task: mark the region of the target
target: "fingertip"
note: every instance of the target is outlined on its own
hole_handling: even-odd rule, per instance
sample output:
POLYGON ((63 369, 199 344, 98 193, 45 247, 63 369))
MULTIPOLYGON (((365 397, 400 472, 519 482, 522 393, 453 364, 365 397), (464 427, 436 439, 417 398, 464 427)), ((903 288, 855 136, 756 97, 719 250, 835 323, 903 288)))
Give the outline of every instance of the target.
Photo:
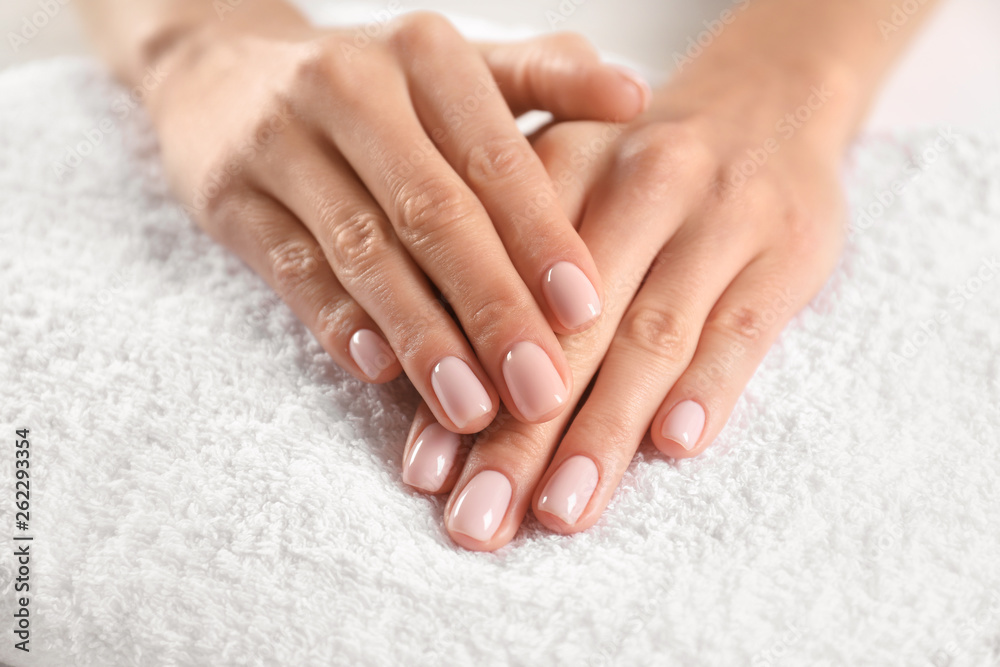
POLYGON ((657 449, 666 455, 675 458, 691 458, 697 456, 704 448, 703 437, 707 419, 704 407, 696 400, 686 399, 674 404, 662 418, 657 418, 651 431, 651 438, 657 449))
POLYGON ((365 328, 359 328, 351 337, 348 343, 348 353, 355 366, 354 375, 366 382, 376 384, 388 382, 398 376, 401 370, 401 366, 394 352, 385 340, 373 330, 365 328))
POLYGON ((615 64, 609 65, 626 84, 632 87, 632 93, 634 96, 632 103, 635 110, 634 116, 643 113, 648 107, 652 98, 652 90, 650 85, 643 76, 636 71, 623 65, 615 64))

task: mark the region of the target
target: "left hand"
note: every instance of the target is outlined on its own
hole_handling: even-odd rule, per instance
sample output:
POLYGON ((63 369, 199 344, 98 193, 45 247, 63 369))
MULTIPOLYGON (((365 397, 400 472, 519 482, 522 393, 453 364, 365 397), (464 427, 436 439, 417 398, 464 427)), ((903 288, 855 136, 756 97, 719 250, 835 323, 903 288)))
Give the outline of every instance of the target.
POLYGON ((708 447, 725 424, 740 394, 785 324, 817 292, 836 263, 842 243, 844 207, 837 176, 840 158, 854 126, 849 81, 834 70, 802 73, 759 71, 746 64, 743 71, 705 72, 681 78, 657 93, 648 113, 625 126, 571 121, 550 126, 534 138, 533 144, 559 190, 561 204, 592 253, 606 287, 605 308, 595 327, 581 334, 560 337, 575 378, 571 404, 577 403, 600 366, 592 391, 563 437, 572 409, 547 424, 521 424, 504 414, 477 440, 461 470, 457 464, 458 437, 436 427, 426 405, 419 408, 404 456, 404 481, 432 494, 455 489, 445 509, 447 530, 458 544, 473 550, 494 550, 511 540, 530 504, 539 520, 553 531, 572 534, 596 523, 647 430, 662 453, 677 458, 694 457, 708 447))

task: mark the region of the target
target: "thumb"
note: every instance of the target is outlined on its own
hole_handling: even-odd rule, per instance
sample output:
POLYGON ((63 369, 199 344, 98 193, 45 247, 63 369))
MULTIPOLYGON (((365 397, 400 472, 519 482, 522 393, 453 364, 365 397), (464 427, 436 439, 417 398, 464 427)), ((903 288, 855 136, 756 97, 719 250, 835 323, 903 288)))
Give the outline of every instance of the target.
POLYGON ((640 75, 620 66, 603 63, 595 49, 586 38, 574 33, 556 33, 525 41, 508 43, 481 43, 477 45, 514 115, 537 109, 550 112, 558 119, 626 122, 643 112, 651 99, 650 87, 640 75))

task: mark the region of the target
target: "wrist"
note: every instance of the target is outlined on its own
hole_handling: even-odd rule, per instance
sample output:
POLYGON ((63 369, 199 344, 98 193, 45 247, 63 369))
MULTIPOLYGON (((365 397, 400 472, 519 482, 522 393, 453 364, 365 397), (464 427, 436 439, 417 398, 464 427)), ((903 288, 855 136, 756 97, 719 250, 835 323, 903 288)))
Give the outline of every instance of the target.
POLYGON ((801 144, 807 144, 838 160, 855 133, 858 121, 863 115, 865 98, 859 81, 850 67, 834 58, 805 60, 800 53, 786 58, 780 54, 741 49, 733 52, 714 51, 681 68, 667 84, 655 92, 651 112, 669 120, 684 118, 709 120, 713 124, 726 123, 749 141, 764 141, 776 134, 801 144))
POLYGON ((173 4, 170 12, 162 14, 151 13, 145 17, 136 30, 137 37, 132 61, 134 65, 132 76, 150 71, 174 71, 180 63, 193 63, 203 51, 215 44, 222 43, 228 38, 242 34, 276 35, 309 27, 309 22, 285 0, 258 0, 254 3, 220 2, 208 3, 198 0, 194 2, 173 4))

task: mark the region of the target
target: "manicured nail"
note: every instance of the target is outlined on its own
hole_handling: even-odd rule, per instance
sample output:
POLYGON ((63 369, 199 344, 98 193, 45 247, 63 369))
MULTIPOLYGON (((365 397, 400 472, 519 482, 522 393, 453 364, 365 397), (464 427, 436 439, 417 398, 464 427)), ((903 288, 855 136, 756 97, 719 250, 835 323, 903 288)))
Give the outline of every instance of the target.
POLYGON ((434 367, 431 380, 433 389, 443 408, 456 427, 461 428, 491 411, 492 403, 489 395, 477 377, 465 362, 455 357, 445 357, 434 367))
POLYGON ((529 421, 535 421, 564 403, 567 398, 568 392, 558 372, 544 350, 534 343, 523 341, 518 343, 508 352, 503 363, 503 375, 513 400, 521 414, 529 421))
POLYGON ((430 493, 437 493, 450 473, 460 445, 460 436, 447 430, 438 423, 430 423, 419 435, 413 444, 403 466, 402 479, 407 484, 430 493))
POLYGON ((550 306, 561 324, 568 329, 575 330, 593 320, 601 313, 601 304, 596 290, 583 271, 570 262, 563 261, 556 264, 547 272, 543 285, 543 292, 550 306))
POLYGON ((612 67, 618 71, 622 76, 632 83, 638 88, 641 102, 641 109, 645 111, 652 96, 652 90, 649 84, 644 77, 634 70, 623 65, 613 64, 612 67))
POLYGON ((675 441, 688 450, 692 450, 700 438, 706 419, 704 409, 696 401, 686 400, 674 406, 664 421, 660 432, 664 438, 675 441))
POLYGON ((539 500, 538 508, 556 516, 568 524, 574 524, 583 512, 589 501, 599 480, 598 470, 593 460, 586 456, 576 455, 565 460, 547 483, 539 500))
POLYGON ((491 470, 484 470, 476 475, 466 486, 457 499, 450 514, 449 529, 466 535, 478 541, 485 541, 491 538, 499 526, 507 510, 512 494, 512 487, 506 476, 499 472, 491 470))
POLYGON ((352 358, 361 370, 369 379, 374 380, 387 368, 395 362, 396 358, 392 350, 381 336, 368 329, 359 329, 351 338, 349 344, 349 352, 352 358))

